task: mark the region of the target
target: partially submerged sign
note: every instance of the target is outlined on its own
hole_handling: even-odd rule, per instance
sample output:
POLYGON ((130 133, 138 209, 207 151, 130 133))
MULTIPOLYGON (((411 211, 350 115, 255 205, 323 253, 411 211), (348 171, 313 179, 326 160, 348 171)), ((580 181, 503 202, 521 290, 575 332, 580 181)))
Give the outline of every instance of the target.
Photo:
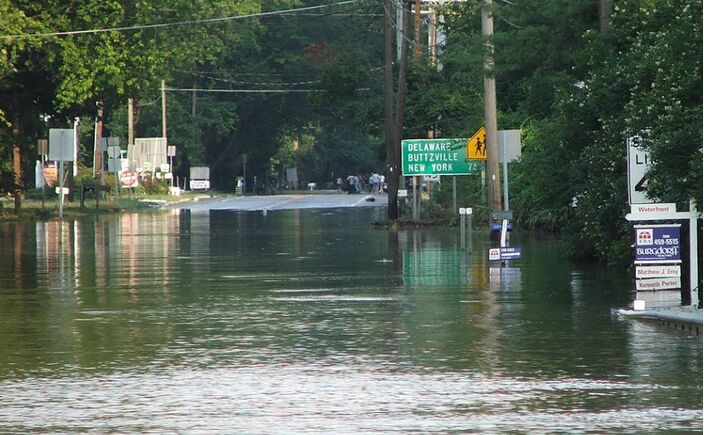
POLYGON ((403 140, 401 144, 402 170, 403 175, 407 176, 430 175, 470 175, 479 173, 482 165, 481 161, 471 161, 466 159, 466 139, 415 139, 403 140))
POLYGON ((642 291, 647 290, 658 290, 677 289, 681 289, 681 280, 678 276, 673 278, 656 278, 642 279, 636 280, 636 290, 642 291))
POLYGON ((489 249, 489 260, 492 261, 521 259, 521 247, 502 247, 500 248, 495 248, 489 249))

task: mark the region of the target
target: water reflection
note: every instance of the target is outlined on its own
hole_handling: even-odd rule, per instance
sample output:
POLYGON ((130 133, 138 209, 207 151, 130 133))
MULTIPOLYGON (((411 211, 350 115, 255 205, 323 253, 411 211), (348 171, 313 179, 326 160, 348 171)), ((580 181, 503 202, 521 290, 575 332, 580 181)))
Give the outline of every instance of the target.
POLYGON ((79 221, 0 224, 0 391, 4 391, 0 419, 1 432, 150 431, 217 431, 225 427, 249 432, 304 431, 417 431, 638 432, 665 430, 701 430, 702 340, 654 326, 613 318, 609 308, 627 305, 629 278, 621 271, 565 263, 556 241, 516 235, 511 242, 523 246, 523 259, 494 269, 485 254, 489 244, 476 231, 471 252, 460 249, 455 229, 377 231, 367 223, 380 217, 363 212, 310 210, 262 213, 194 212, 126 214, 79 221), (41 417, 48 413, 55 416, 50 423, 41 417))

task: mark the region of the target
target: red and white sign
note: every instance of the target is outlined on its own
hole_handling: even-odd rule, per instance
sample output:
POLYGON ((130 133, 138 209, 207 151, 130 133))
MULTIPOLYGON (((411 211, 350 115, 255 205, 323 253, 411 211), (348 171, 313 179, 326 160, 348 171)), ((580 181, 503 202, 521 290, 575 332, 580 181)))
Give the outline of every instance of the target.
POLYGON ((493 249, 489 249, 488 253, 490 262, 491 261, 498 260, 500 260, 501 257, 500 250, 499 248, 491 248, 493 249))
POLYGON ((681 288, 681 279, 678 277, 674 278, 666 278, 644 279, 636 280, 636 290, 658 290, 673 289, 677 289, 681 288))
POLYGON ((139 183, 138 182, 138 173, 130 171, 125 171, 120 174, 120 183, 122 188, 129 188, 138 187, 139 183))
POLYGON ((653 230, 650 228, 643 229, 636 229, 636 246, 648 246, 653 245, 653 230))
POLYGON ((659 266, 642 266, 638 265, 640 266, 636 266, 635 272, 635 276, 637 279, 648 278, 656 278, 677 277, 681 276, 681 265, 659 266))

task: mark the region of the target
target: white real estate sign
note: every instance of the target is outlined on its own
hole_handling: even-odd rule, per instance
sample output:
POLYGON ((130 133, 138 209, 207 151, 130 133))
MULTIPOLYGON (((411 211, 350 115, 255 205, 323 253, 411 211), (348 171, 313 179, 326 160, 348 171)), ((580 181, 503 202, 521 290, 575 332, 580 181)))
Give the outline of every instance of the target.
POLYGON ((637 265, 635 268, 635 276, 637 279, 648 278, 681 277, 681 265, 666 265, 662 266, 658 265, 637 265))
POLYGON ((681 279, 678 277, 671 278, 665 278, 643 279, 636 281, 636 290, 640 291, 647 290, 656 290, 677 289, 681 288, 681 279))

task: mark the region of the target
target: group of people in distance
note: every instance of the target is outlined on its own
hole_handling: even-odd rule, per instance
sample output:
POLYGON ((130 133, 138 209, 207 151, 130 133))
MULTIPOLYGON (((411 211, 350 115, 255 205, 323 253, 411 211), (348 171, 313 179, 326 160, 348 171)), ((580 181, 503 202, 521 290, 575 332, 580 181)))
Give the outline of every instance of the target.
MULTIPOLYGON (((354 193, 360 193, 364 191, 371 193, 379 193, 383 191, 385 180, 384 176, 375 172, 368 176, 350 175, 346 177, 345 182, 344 191, 351 194, 354 193)), ((337 182, 338 191, 343 192, 343 180, 338 177, 337 182)))

